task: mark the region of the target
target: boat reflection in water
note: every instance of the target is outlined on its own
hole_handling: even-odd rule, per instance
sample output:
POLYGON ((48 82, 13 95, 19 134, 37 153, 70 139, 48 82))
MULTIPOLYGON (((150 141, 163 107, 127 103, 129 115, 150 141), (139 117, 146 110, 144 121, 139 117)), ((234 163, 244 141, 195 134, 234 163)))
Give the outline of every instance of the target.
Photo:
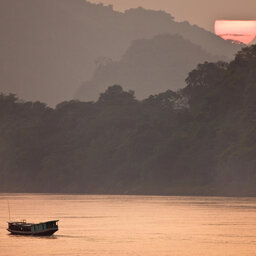
POLYGON ((18 235, 22 235, 41 236, 49 236, 58 231, 58 226, 57 224, 58 220, 51 220, 53 221, 49 221, 40 223, 27 223, 26 221, 16 222, 8 222, 8 229, 7 229, 11 234, 18 235))

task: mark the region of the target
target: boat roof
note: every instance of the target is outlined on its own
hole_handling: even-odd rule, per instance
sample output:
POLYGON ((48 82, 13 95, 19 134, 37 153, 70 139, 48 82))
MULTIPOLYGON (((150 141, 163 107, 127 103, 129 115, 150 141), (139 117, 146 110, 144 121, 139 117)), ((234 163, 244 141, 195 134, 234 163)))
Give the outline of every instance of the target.
POLYGON ((8 222, 9 224, 13 224, 27 226, 33 225, 44 224, 53 222, 57 222, 60 220, 50 220, 52 221, 48 221, 37 223, 28 223, 25 221, 20 221, 8 222))

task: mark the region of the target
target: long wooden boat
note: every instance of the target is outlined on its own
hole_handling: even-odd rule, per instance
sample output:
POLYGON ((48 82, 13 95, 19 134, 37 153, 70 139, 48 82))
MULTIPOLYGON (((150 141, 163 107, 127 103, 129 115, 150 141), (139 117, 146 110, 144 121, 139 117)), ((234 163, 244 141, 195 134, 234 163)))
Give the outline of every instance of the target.
POLYGON ((8 222, 8 229, 7 229, 11 234, 20 235, 40 236, 49 236, 58 231, 58 223, 57 225, 58 220, 51 220, 53 221, 49 221, 40 223, 27 223, 26 221, 16 222, 8 222))

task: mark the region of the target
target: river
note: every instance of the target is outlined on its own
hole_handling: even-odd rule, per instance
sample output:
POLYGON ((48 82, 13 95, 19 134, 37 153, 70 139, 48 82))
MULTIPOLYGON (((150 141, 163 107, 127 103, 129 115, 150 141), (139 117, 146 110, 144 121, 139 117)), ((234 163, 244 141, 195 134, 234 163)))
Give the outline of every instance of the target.
POLYGON ((158 196, 69 195, 37 194, 0 194, 0 256, 7 256, 70 255, 85 255, 104 256, 109 255, 130 256, 256 256, 256 198, 194 197, 158 196), (8 211, 8 200, 10 206, 11 220, 18 220, 25 219, 29 222, 38 222, 59 219, 59 231, 50 237, 32 237, 9 235, 6 229, 9 218, 8 211))

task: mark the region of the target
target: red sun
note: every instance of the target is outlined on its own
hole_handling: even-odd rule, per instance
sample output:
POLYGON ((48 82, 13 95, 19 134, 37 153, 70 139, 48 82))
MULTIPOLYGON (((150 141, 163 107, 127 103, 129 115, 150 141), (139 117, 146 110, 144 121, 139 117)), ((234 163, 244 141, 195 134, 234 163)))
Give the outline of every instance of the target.
POLYGON ((241 42, 245 44, 250 44, 248 43, 252 42, 256 35, 256 20, 216 20, 215 23, 215 34, 221 37, 226 40, 228 39, 233 41, 236 42, 241 42))

